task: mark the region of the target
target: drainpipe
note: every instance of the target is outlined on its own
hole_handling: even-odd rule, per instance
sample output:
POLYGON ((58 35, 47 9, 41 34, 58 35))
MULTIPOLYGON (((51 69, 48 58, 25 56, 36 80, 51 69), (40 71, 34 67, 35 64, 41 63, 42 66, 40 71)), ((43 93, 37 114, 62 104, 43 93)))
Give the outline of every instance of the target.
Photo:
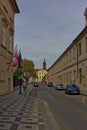
POLYGON ((76 60, 77 64, 77 80, 78 78, 78 45, 76 43, 77 51, 77 62, 76 60))

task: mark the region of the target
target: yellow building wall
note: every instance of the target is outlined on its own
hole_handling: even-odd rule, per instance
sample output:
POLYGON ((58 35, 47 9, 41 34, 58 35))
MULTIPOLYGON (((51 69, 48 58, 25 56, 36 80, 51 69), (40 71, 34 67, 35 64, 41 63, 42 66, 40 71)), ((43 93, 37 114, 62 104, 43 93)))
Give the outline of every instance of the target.
POLYGON ((0 95, 6 93, 13 91, 13 73, 12 69, 13 71, 12 64, 12 59, 14 44, 14 16, 16 12, 14 11, 17 10, 19 12, 18 8, 16 9, 16 6, 18 5, 13 6, 15 5, 11 3, 14 2, 15 4, 15 0, 14 1, 12 0, 0 0, 0 95), (2 31, 4 23, 6 24, 6 42, 5 47, 2 43, 2 31), (10 34, 12 37, 12 50, 10 50, 10 43, 9 45, 10 39, 9 41, 10 34))
POLYGON ((54 84, 57 83, 63 83, 66 87, 66 84, 70 83, 74 83, 78 85, 80 88, 82 93, 86 93, 87 95, 87 75, 86 77, 87 73, 87 53, 86 49, 87 45, 86 41, 87 35, 87 29, 86 27, 83 31, 75 40, 65 51, 58 59, 49 69, 48 74, 48 80, 53 82, 54 84), (79 45, 81 42, 81 55, 79 55, 79 45))

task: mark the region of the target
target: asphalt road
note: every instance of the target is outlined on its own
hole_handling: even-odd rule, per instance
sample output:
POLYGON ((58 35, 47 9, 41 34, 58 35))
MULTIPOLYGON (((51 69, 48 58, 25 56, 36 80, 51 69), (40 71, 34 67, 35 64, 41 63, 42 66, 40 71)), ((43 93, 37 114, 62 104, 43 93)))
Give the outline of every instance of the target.
POLYGON ((87 130, 87 108, 86 97, 81 95, 69 95, 65 94, 65 92, 64 91, 60 91, 56 90, 52 87, 48 87, 40 85, 40 87, 36 88, 33 89, 37 89, 36 92, 36 96, 39 98, 43 99, 48 103, 51 110, 61 129, 62 130, 87 130))

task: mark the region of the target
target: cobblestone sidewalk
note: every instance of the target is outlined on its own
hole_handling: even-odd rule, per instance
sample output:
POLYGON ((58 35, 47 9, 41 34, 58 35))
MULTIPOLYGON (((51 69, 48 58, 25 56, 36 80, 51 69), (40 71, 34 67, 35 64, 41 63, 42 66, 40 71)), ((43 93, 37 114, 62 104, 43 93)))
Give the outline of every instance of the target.
POLYGON ((60 130, 51 112, 49 111, 47 103, 39 99, 33 97, 29 94, 32 89, 28 89, 28 90, 25 96, 25 94, 19 95, 18 91, 7 95, 1 96, 0 97, 0 130, 60 130))

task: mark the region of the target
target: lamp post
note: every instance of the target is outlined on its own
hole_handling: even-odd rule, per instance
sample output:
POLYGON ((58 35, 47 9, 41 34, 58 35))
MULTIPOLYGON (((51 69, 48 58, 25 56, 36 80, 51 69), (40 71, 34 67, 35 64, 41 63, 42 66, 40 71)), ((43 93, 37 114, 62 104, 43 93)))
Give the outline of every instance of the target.
POLYGON ((21 89, 22 79, 22 75, 20 73, 20 85, 19 94, 21 94, 21 89))
POLYGON ((24 75, 26 79, 26 85, 29 77, 29 72, 27 71, 28 72, 24 72, 24 75))
POLYGON ((21 94, 21 90, 22 80, 22 69, 21 71, 22 67, 21 66, 19 70, 20 72, 20 76, 19 77, 20 81, 20 85, 19 94, 21 94))

